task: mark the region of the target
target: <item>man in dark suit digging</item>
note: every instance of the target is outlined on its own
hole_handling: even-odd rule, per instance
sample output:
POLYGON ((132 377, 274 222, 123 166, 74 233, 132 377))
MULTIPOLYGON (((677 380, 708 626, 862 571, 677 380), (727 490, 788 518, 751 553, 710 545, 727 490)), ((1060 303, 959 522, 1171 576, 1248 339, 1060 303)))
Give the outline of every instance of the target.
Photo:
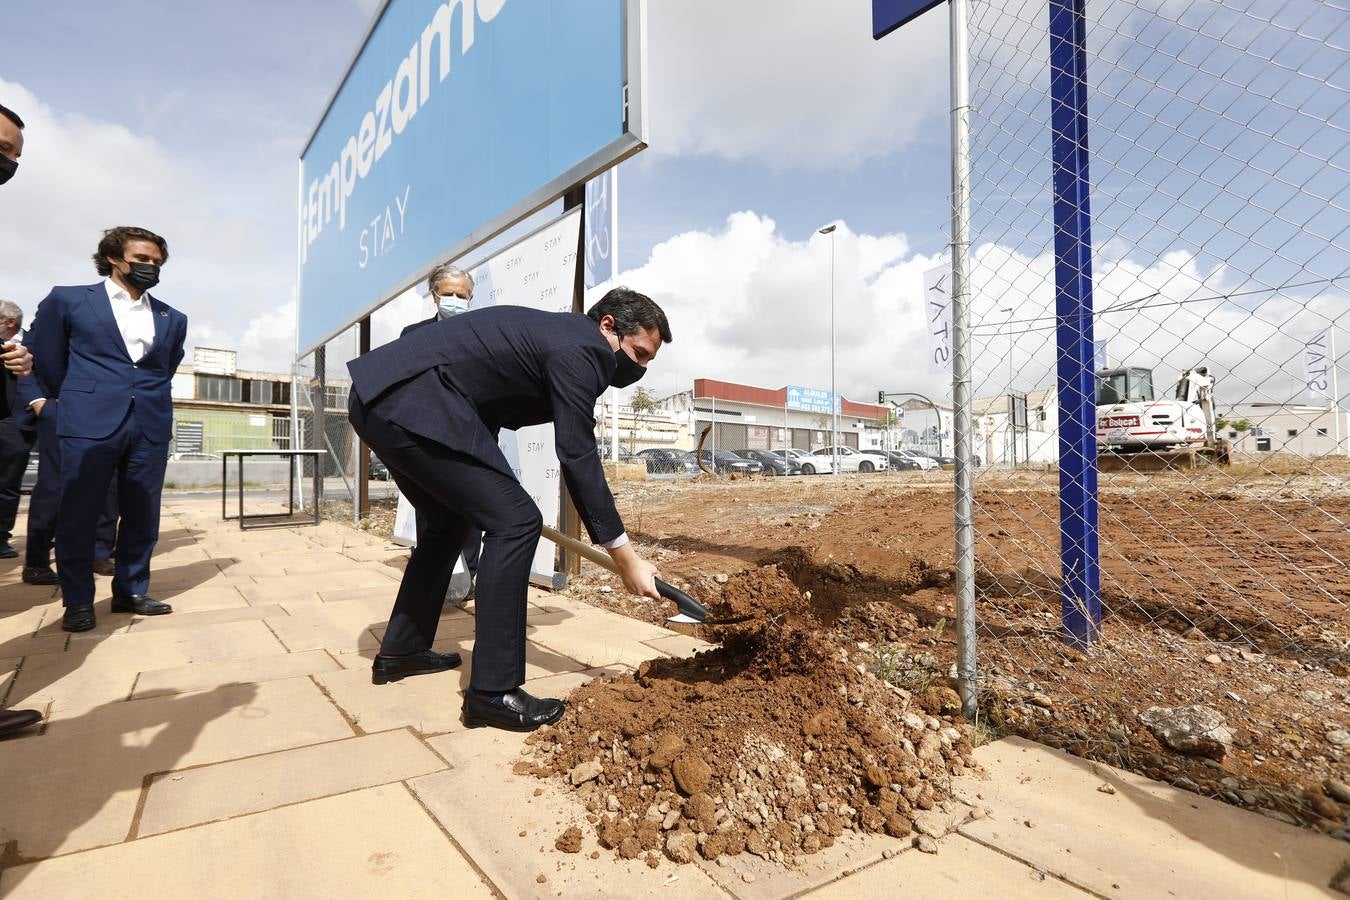
POLYGON ((353 380, 348 410, 353 428, 386 465, 399 488, 426 523, 406 569, 374 668, 375 681, 384 681, 457 667, 460 656, 431 651, 449 573, 471 527, 484 532, 477 587, 473 673, 463 706, 464 724, 527 731, 557 721, 564 709, 558 700, 536 698, 524 691, 527 592, 530 563, 541 532, 542 514, 515 477, 497 442, 499 430, 552 422, 563 478, 592 541, 609 550, 629 591, 658 600, 656 568, 633 551, 606 482, 594 434, 594 402, 607 388, 633 385, 672 334, 664 312, 648 297, 623 287, 609 291, 585 316, 506 306, 473 311, 418 329, 347 364, 353 380))

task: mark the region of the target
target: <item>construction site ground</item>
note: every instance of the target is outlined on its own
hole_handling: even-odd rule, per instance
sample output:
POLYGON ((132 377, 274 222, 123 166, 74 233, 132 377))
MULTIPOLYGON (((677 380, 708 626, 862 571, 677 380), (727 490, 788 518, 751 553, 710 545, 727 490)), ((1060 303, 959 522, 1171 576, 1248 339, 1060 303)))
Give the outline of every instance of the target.
MULTIPOLYGON (((1045 648, 1037 687, 1051 705, 1021 705, 1024 675, 1009 678, 1003 721, 973 749, 973 767, 951 780, 912 838, 845 832, 833 845, 788 866, 746 853, 711 860, 619 859, 599 843, 576 784, 519 772, 525 740, 518 734, 463 728, 457 715, 473 647, 473 609, 446 611, 436 647, 465 655, 465 670, 373 687, 368 673, 407 552, 378 535, 329 521, 317 527, 244 532, 222 521, 214 500, 167 500, 152 593, 176 605, 173 616, 144 619, 110 614, 107 579, 99 578, 98 629, 74 637, 61 631, 57 591, 21 584, 13 562, 0 567, 0 696, 6 706, 39 707, 48 718, 41 728, 0 741, 0 895, 7 897, 335 897, 339 896, 754 897, 893 895, 900 890, 931 896, 1327 896, 1350 855, 1348 844, 1323 834, 1133 773, 1148 767, 1128 754, 1113 768, 1017 736, 1033 732, 1007 713, 1046 709, 1047 721, 1082 702, 1057 688, 1052 621, 1041 621, 1001 662, 994 644, 987 659, 1012 674, 1019 647, 1045 648)), ((950 492, 937 478, 624 484, 620 498, 629 527, 669 574, 712 602, 744 570, 773 562, 812 595, 825 637, 870 671, 918 690, 940 682, 951 643, 950 492), (887 657, 865 638, 846 646, 843 627, 894 636, 887 657)), ((597 679, 621 683, 649 660, 671 669, 710 644, 664 627, 665 610, 623 600, 614 583, 590 568, 562 594, 531 593, 527 685, 536 694, 566 696, 597 679)), ((1337 694, 1297 731, 1309 745, 1322 738, 1324 721, 1346 718, 1337 694)), ((1079 727, 1100 738, 1105 722, 1067 715, 1050 739, 1079 727)), ((1243 779, 1268 771, 1248 750, 1233 752, 1243 779)), ((1307 683, 1344 692, 1344 676, 1305 670, 1307 683)), ((1196 677, 1174 659, 1158 691, 1196 677)), ((1080 673, 1111 659, 1106 654, 1067 659, 1080 673)), ((1043 500, 1033 489, 1014 507, 1029 517, 1043 500)), ((1123 623, 1108 626, 1108 648, 1134 634, 1123 623)), ((1330 772, 1330 756, 1308 749, 1303 759, 1330 772)), ((1283 755, 1271 773, 1299 772, 1283 755)), ((1176 636, 1177 654, 1203 643, 1176 636)), ((1264 731, 1253 730, 1248 747, 1262 747, 1264 731)))

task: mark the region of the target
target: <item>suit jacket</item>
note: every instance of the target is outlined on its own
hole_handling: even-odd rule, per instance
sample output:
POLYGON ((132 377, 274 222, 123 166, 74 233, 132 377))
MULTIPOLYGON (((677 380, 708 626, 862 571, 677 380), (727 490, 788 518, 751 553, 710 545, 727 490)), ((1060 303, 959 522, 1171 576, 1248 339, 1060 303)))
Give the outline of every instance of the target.
MULTIPOLYGON (((12 394, 9 400, 10 412, 21 431, 36 432, 37 418, 29 407, 30 403, 38 399, 49 398, 54 399, 57 394, 53 391, 49 395, 34 370, 27 375, 17 377, 14 381, 12 394)), ((26 346, 31 340, 26 332, 23 339, 26 346)))
POLYGON ((609 386, 616 367, 613 352, 590 317, 571 313, 550 313, 517 306, 502 306, 471 310, 446 320, 415 324, 396 340, 348 362, 353 391, 366 408, 408 431, 472 457, 514 479, 514 475, 497 444, 498 430, 552 422, 563 478, 592 540, 600 544, 617 538, 624 529, 607 484, 594 435, 594 402, 609 386))
POLYGON ((171 379, 183 357, 188 317, 147 294, 155 329, 155 340, 140 361, 129 357, 104 284, 100 282, 91 285, 54 287, 37 309, 28 341, 34 357, 34 369, 43 386, 54 387, 60 399, 56 432, 61 436, 101 439, 113 433, 131 409, 147 438, 157 442, 168 442, 172 431, 171 379))
POLYGON ((412 323, 404 327, 400 333, 400 337, 405 336, 411 332, 436 323, 441 320, 438 315, 434 315, 430 318, 412 323))

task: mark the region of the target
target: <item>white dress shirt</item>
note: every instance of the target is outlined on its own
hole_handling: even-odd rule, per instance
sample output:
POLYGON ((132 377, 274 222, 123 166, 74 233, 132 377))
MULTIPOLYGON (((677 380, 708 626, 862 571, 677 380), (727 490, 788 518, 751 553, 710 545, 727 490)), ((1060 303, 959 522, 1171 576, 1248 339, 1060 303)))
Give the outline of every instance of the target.
POLYGON ((133 301, 128 291, 110 278, 106 278, 105 285, 111 304, 113 314, 129 355, 134 364, 145 356, 155 339, 155 332, 153 316, 147 296, 144 292, 139 299, 133 301))

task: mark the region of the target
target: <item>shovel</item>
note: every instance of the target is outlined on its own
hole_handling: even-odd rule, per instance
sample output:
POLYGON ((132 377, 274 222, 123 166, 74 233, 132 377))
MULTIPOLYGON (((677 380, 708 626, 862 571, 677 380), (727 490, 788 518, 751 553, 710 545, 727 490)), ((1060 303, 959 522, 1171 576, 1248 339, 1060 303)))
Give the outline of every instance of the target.
MULTIPOLYGON (((679 614, 670 618, 666 621, 689 624, 703 624, 708 614, 707 609, 685 592, 657 578, 654 583, 661 596, 674 602, 679 610, 679 614)), ((542 530, 542 535, 559 546, 573 551, 592 562, 615 574, 619 574, 619 569, 608 554, 545 525, 542 530)), ((716 621, 707 624, 718 624, 716 621)))

